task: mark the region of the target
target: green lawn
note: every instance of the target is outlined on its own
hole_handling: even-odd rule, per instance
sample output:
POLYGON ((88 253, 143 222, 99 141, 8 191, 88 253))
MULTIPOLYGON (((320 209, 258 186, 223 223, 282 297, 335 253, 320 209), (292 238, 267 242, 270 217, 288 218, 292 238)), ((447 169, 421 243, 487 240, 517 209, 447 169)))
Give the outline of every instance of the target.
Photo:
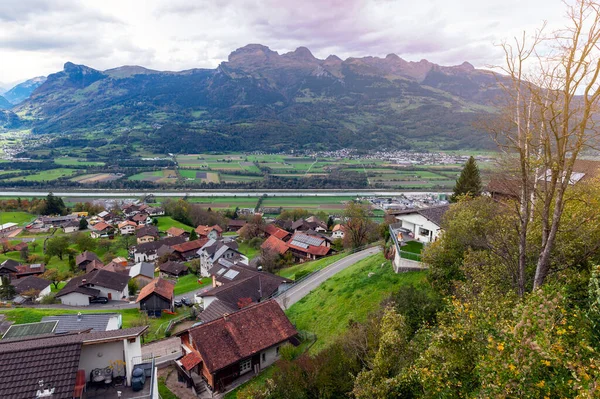
POLYGON ((272 378, 273 374, 277 367, 273 365, 263 370, 256 376, 225 395, 223 399, 236 399, 238 394, 240 391, 249 387, 261 387, 265 385, 267 379, 272 378))
POLYGON ((400 248, 405 253, 401 253, 401 258, 418 261, 422 260, 421 259, 421 254, 424 246, 422 243, 415 241, 410 241, 400 248))
POLYGON ((188 274, 178 279, 176 284, 174 288, 174 294, 177 295, 183 294, 192 291, 194 291, 207 285, 211 283, 211 278, 203 278, 201 284, 198 283, 198 277, 194 274, 188 274))
POLYGON ((71 165, 94 166, 102 166, 106 163, 102 162, 90 161, 85 160, 81 160, 77 158, 69 157, 59 157, 54 160, 55 163, 59 165, 71 166, 71 165))
POLYGON ((251 260, 260 254, 260 248, 253 248, 249 246, 247 242, 239 242, 239 246, 238 250, 243 254, 247 256, 249 260, 251 260))
POLYGON ((382 300, 402 285, 418 285, 424 283, 426 272, 394 273, 392 267, 382 254, 378 254, 369 257, 340 272, 325 282, 300 301, 292 306, 286 312, 288 316, 297 329, 311 331, 317 335, 317 341, 310 351, 315 353, 326 347, 346 330, 350 320, 361 322, 365 320, 368 314, 377 309, 382 300))
POLYGON ((158 388, 159 394, 161 399, 178 399, 178 397, 172 392, 169 389, 166 385, 164 377, 159 377, 158 380, 158 388))
POLYGON ((158 229, 161 231, 165 231, 172 227, 175 227, 183 229, 189 232, 191 231, 192 227, 175 220, 168 216, 161 216, 156 218, 158 221, 158 229))
POLYGON ((70 176, 75 173, 75 169, 61 168, 57 168, 43 171, 25 176, 18 177, 7 180, 10 181, 49 181, 57 179, 61 177, 70 176))
POLYGON ((18 225, 23 226, 32 221, 37 217, 33 215, 25 212, 0 212, 0 224, 8 223, 10 222, 20 224, 18 225))
POLYGON ((343 252, 338 254, 320 259, 315 261, 307 262, 299 264, 279 270, 277 273, 279 275, 286 278, 293 279, 296 274, 300 272, 305 271, 313 272, 321 269, 349 255, 349 252, 343 252))

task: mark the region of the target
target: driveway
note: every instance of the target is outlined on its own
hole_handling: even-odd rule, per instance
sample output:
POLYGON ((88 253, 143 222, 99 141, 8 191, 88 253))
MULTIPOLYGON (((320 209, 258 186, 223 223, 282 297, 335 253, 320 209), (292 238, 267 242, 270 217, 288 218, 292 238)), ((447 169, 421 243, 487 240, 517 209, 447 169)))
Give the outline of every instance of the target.
POLYGON ((380 247, 375 247, 357 252, 342 259, 313 274, 298 284, 293 286, 284 293, 276 298, 277 301, 281 308, 285 310, 303 298, 325 281, 334 275, 361 260, 378 253, 382 251, 380 247))

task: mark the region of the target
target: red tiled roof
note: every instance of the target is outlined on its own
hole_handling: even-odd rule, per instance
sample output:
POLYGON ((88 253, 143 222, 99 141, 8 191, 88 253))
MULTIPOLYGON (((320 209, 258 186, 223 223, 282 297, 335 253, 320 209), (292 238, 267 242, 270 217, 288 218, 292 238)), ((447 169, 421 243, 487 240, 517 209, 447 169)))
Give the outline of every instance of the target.
POLYGON ((274 236, 279 239, 282 240, 290 234, 286 231, 272 224, 269 224, 265 226, 265 233, 266 233, 270 236, 274 236))
POLYGON ((46 268, 44 264, 22 264, 18 266, 16 266, 17 272, 17 276, 21 275, 32 274, 40 274, 44 273, 46 268))
POLYGON ((189 335, 199 352, 208 370, 212 373, 245 359, 263 350, 288 340, 297 335, 297 332, 280 307, 273 299, 258 304, 249 306, 237 312, 188 330, 189 335))
POLYGON ((145 298, 153 293, 155 293, 168 300, 172 300, 173 298, 174 284, 167 280, 159 278, 155 278, 155 279, 141 289, 136 302, 139 302, 145 298))
POLYGON ((98 231, 103 231, 107 229, 112 227, 112 226, 104 222, 99 222, 92 226, 91 225, 91 229, 98 231))
POLYGON ((287 244, 273 235, 272 235, 261 245, 261 249, 266 249, 275 251, 280 254, 283 255, 289 248, 287 244))
POLYGON ((180 236, 186 233, 187 232, 183 229, 176 227, 172 227, 166 230, 166 232, 167 234, 175 237, 180 236))
POLYGON ((118 224, 118 228, 120 229, 128 225, 130 225, 135 227, 138 225, 134 222, 129 220, 122 222, 118 224))
POLYGON ((202 358, 198 352, 192 351, 183 357, 180 361, 181 362, 184 369, 188 371, 202 362, 202 358))
POLYGON ((209 226, 203 225, 199 225, 195 230, 198 235, 207 236, 212 230, 216 230, 219 233, 223 232, 222 231, 221 227, 218 225, 209 226))
POLYGON ((208 239, 206 237, 195 240, 186 242, 185 242, 181 244, 171 246, 171 247, 174 251, 182 253, 190 251, 199 249, 203 246, 208 242, 208 239))
POLYGON ((312 255, 323 256, 327 255, 331 250, 331 248, 330 247, 322 246, 308 246, 308 248, 305 248, 294 245, 287 243, 288 247, 296 250, 302 252, 307 253, 312 255))

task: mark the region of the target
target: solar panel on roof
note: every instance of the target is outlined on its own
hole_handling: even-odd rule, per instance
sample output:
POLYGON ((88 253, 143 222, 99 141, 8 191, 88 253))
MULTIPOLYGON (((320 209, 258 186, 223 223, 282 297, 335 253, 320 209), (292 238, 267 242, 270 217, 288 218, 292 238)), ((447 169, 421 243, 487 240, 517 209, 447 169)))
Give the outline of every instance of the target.
POLYGON ((226 273, 225 273, 224 277, 229 279, 232 280, 239 274, 239 272, 234 270, 230 270, 226 273))
POLYGON ((323 240, 324 239, 322 239, 318 237, 314 237, 302 234, 298 234, 294 237, 294 241, 297 241, 302 242, 306 244, 316 246, 320 246, 323 240))
POLYGON ((44 334, 48 334, 54 332, 58 321, 50 321, 48 322, 44 322, 21 324, 15 324, 11 325, 4 335, 3 339, 23 337, 39 335, 44 334))
POLYGON ((217 270, 217 275, 222 275, 227 269, 225 268, 220 269, 218 272, 217 270))

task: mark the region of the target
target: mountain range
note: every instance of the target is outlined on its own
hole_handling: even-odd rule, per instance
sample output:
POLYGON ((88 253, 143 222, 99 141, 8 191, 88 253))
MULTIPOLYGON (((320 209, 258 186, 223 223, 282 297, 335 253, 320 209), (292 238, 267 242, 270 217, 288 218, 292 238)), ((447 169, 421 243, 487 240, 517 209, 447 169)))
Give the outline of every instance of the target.
MULTIPOLYGON (((234 51, 216 69, 195 69, 177 72, 156 71, 137 66, 124 66, 103 71, 67 62, 62 71, 49 75, 45 81, 36 77, 36 86, 28 98, 11 108, 11 115, 4 118, 14 124, 17 115, 20 124, 38 133, 95 134, 109 136, 115 144, 138 142, 168 152, 314 149, 325 150, 343 148, 382 149, 404 148, 435 149, 485 148, 491 144, 487 134, 477 129, 473 123, 495 111, 494 102, 500 93, 496 75, 489 71, 476 69, 468 62, 455 66, 441 66, 425 60, 409 62, 392 53, 384 58, 370 57, 341 59, 334 55, 318 60, 305 46, 281 55, 261 44, 251 44, 234 51)), ((4 95, 9 102, 19 96, 19 91, 12 89, 4 95)))

